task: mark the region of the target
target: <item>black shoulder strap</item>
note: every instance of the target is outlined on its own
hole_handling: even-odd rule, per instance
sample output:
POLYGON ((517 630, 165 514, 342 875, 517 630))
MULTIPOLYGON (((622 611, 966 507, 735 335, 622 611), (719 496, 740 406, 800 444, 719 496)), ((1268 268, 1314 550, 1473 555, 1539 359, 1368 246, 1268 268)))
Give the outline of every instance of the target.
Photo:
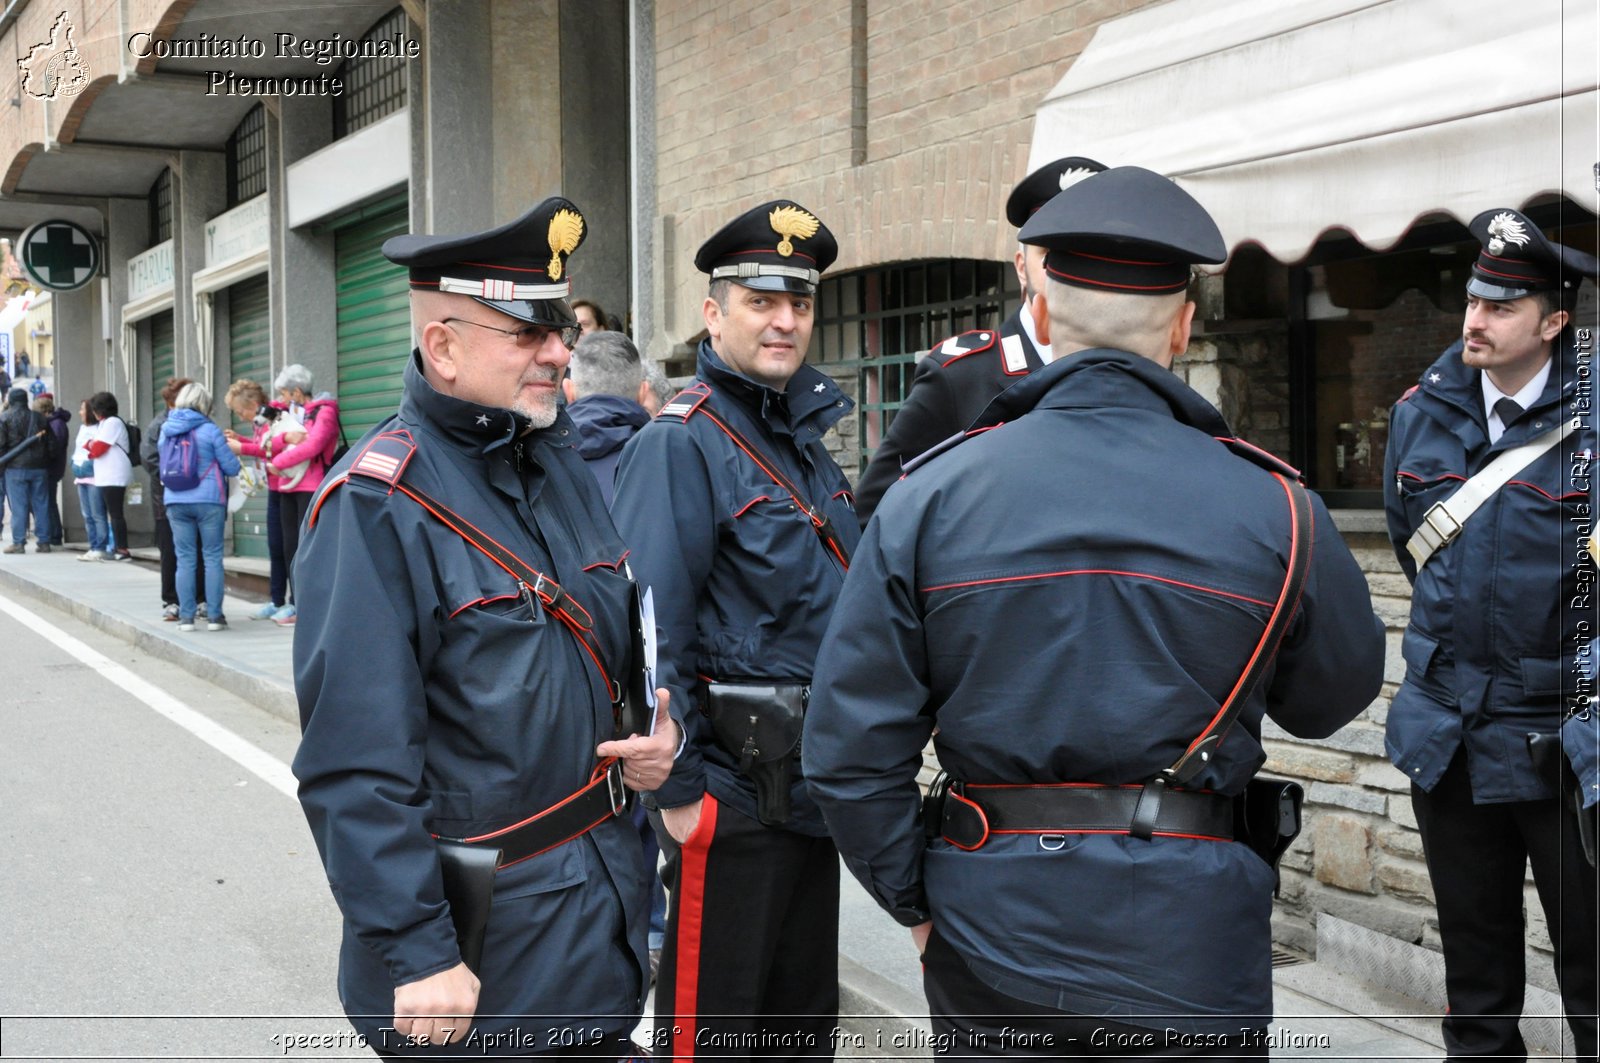
POLYGON ((1273 475, 1288 496, 1292 522, 1290 554, 1284 583, 1263 633, 1237 682, 1209 724, 1172 765, 1145 786, 1137 805, 1129 833, 1148 840, 1153 831, 1161 794, 1168 786, 1183 786, 1209 762, 1215 751, 1274 658, 1298 607, 1309 571, 1313 542, 1313 522, 1309 496, 1298 480, 1274 471, 1273 475))
POLYGON ((824 548, 838 561, 844 571, 849 571, 849 552, 828 517, 821 509, 810 504, 797 486, 778 469, 776 462, 716 413, 710 403, 713 392, 710 386, 702 381, 684 391, 660 411, 657 417, 686 421, 695 414, 704 416, 720 430, 756 465, 784 491, 807 517, 824 548))

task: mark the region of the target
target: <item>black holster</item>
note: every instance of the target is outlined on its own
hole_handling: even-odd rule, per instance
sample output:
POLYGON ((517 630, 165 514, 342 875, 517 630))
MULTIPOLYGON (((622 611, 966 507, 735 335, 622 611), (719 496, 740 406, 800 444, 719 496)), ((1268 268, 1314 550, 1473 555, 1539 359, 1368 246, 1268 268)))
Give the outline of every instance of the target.
POLYGON ((1277 873, 1279 860, 1301 831, 1304 791, 1300 784, 1289 780, 1255 777, 1248 782, 1244 793, 1235 799, 1235 839, 1244 842, 1277 873))
POLYGON ((1527 733, 1526 740, 1535 772, 1556 790, 1563 811, 1570 810, 1576 817, 1577 832, 1584 856, 1592 868, 1597 862, 1597 827, 1600 823, 1600 805, 1584 809, 1581 785, 1563 749, 1560 733, 1535 733, 1527 733))
POLYGON ((810 687, 799 684, 756 684, 711 682, 705 689, 705 711, 720 745, 738 760, 738 770, 752 781, 756 787, 758 819, 767 826, 782 826, 790 819, 791 807, 792 764, 798 760, 804 714, 810 687))

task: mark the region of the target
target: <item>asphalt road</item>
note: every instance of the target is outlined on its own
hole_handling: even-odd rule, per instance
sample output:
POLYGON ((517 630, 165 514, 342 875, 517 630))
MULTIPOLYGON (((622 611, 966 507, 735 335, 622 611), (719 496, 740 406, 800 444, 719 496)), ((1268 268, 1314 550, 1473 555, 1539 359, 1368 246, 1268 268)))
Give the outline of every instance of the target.
POLYGON ((7 1059, 372 1058, 357 1046, 339 1008, 334 981, 339 919, 286 770, 298 737, 295 726, 34 600, 0 598, 0 722, 0 828, 6 856, 0 867, 0 950, 6 969, 0 984, 0 1057, 7 1059))

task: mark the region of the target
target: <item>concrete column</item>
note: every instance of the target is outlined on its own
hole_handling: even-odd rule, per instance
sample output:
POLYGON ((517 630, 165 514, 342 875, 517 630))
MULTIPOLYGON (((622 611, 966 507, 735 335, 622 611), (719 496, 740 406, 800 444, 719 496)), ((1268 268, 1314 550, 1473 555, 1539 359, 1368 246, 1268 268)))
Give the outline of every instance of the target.
MULTIPOLYGON (((173 215, 175 288, 174 292, 175 364, 176 374, 216 384, 215 350, 210 351, 211 364, 201 364, 206 352, 198 334, 193 295, 192 275, 206 266, 205 222, 224 211, 226 200, 226 166, 223 152, 180 152, 173 173, 173 215)), ((141 400, 152 394, 163 382, 152 380, 150 391, 140 390, 141 400)))
POLYGON ((560 86, 561 186, 589 217, 589 234, 575 265, 573 284, 574 296, 591 298, 626 324, 631 301, 630 284, 630 137, 629 0, 589 0, 583 5, 560 5, 560 86))
MULTIPOLYGON (((268 190, 271 214, 270 299, 272 310, 272 375, 294 361, 311 368, 320 389, 337 390, 335 239, 330 233, 315 233, 311 227, 289 229, 286 218, 285 167, 327 145, 331 140, 332 122, 331 103, 325 98, 280 98, 277 114, 268 111, 268 190)), ((271 380, 261 382, 270 392, 271 380)))
MULTIPOLYGON (((522 55, 518 75, 495 78, 495 58, 514 48, 525 29, 525 17, 506 24, 491 17, 501 5, 474 0, 430 0, 427 10, 425 91, 409 101, 411 108, 422 108, 422 149, 427 190, 426 232, 448 233, 480 230, 515 216, 497 217, 495 209, 495 115, 503 97, 517 97, 531 74, 526 55, 522 55), (502 40, 499 30, 512 34, 513 41, 502 40), (489 45, 490 61, 485 63, 485 44, 489 45)), ((517 5, 523 12, 536 5, 517 5)))
POLYGON ((659 328, 656 313, 657 279, 652 267, 656 252, 654 235, 656 230, 655 0, 632 0, 630 50, 632 74, 631 141, 632 184, 631 197, 631 268, 633 335, 638 348, 648 356, 656 347, 659 328))

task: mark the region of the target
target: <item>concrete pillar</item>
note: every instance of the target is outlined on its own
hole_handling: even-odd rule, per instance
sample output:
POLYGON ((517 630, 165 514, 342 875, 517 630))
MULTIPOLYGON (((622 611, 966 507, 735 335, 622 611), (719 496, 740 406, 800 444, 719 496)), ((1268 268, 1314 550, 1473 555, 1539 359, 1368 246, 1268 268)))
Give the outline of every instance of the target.
POLYGON ((427 11, 425 98, 414 94, 408 105, 421 111, 424 170, 428 193, 425 231, 437 233, 465 232, 483 229, 516 216, 497 217, 495 209, 495 113, 502 107, 502 97, 515 101, 536 68, 523 53, 515 76, 494 77, 497 58, 524 45, 525 18, 505 22, 491 18, 499 4, 486 4, 478 0, 430 0, 427 11), (483 62, 486 41, 489 46, 490 62, 483 62), (501 39, 502 28, 512 39, 501 39))
MULTIPOLYGON (((337 299, 335 269, 335 244, 333 234, 315 232, 311 226, 292 229, 286 224, 285 167, 327 145, 331 140, 332 121, 331 104, 327 98, 281 97, 277 113, 268 112, 268 190, 271 214, 271 247, 272 367, 274 375, 286 365, 297 361, 312 370, 319 389, 336 390, 337 299)), ((271 391, 271 380, 261 383, 271 391)))
MULTIPOLYGON (((184 151, 179 153, 173 173, 174 290, 175 364, 176 374, 209 383, 214 391, 218 380, 214 344, 202 345, 198 334, 193 294, 192 275, 206 266, 205 223, 223 211, 226 204, 226 169, 224 153, 184 151), (201 364, 207 347, 211 349, 210 364, 201 364)), ((140 389, 142 415, 148 399, 164 381, 151 380, 150 390, 140 389)))
POLYGON ((590 219, 589 234, 574 269, 574 297, 590 297, 626 325, 630 303, 630 153, 628 0, 589 0, 584 5, 561 4, 560 33, 560 80, 561 186, 590 219))

